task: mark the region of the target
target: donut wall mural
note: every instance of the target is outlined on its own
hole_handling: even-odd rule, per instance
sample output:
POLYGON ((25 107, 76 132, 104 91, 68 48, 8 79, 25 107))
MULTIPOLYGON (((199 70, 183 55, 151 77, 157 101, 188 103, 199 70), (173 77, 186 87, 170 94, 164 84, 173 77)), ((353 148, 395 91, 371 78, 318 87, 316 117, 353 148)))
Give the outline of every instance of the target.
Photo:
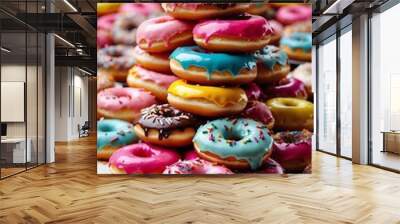
POLYGON ((146 174, 184 175, 256 173, 263 174, 311 173, 311 138, 313 134, 313 95, 311 83, 311 50, 312 46, 311 23, 312 12, 311 5, 305 4, 281 3, 277 4, 255 3, 98 3, 97 44, 97 78, 97 170, 98 174, 146 174))

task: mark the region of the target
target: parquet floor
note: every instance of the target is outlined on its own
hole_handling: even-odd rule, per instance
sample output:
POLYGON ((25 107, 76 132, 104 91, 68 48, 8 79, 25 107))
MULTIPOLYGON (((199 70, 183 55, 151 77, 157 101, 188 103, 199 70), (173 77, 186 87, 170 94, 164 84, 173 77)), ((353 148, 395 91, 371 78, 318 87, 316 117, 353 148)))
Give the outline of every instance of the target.
POLYGON ((370 223, 377 224, 400 223, 400 175, 366 166, 352 165, 349 161, 340 159, 321 153, 314 153, 313 166, 313 174, 309 175, 272 176, 262 175, 245 175, 230 177, 170 177, 96 176, 95 138, 91 137, 81 141, 57 145, 57 163, 37 168, 16 176, 0 181, 0 223, 130 223, 253 223, 370 223))

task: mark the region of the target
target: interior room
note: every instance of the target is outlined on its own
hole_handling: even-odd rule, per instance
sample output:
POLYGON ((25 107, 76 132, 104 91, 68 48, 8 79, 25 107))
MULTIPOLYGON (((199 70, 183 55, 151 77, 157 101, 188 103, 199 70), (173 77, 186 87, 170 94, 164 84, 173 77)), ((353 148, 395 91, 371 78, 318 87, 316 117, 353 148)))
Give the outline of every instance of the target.
MULTIPOLYGON (((98 18, 104 15, 99 3, 123 2, 143 9, 147 3, 134 3, 130 1, 74 0, 1 0, 0 5, 0 116, 1 133, 0 156, 0 223, 236 223, 400 223, 400 102, 396 97, 400 92, 400 70, 397 66, 400 34, 396 29, 400 16, 400 3, 396 0, 333 0, 289 1, 312 6, 312 50, 312 94, 309 98, 313 103, 312 161, 306 172, 273 174, 243 172, 235 175, 114 175, 98 174, 98 115, 97 101, 99 86, 97 57, 99 42, 98 18)), ((263 15, 267 19, 281 8, 290 6, 289 2, 271 1, 263 15)), ((107 7, 115 14, 123 15, 122 3, 107 7)), ((126 83, 116 81, 116 87, 125 87, 126 83)), ((233 7, 238 2, 217 7, 233 7)), ((259 2, 253 5, 264 6, 268 3, 259 2)), ((106 170, 110 163, 103 161, 106 170)), ((188 3, 208 5, 216 3, 188 3)), ((147 153, 140 151, 141 156, 146 157, 147 153)), ((158 10, 165 10, 158 4, 158 10)), ((134 25, 129 31, 137 29, 134 25)))

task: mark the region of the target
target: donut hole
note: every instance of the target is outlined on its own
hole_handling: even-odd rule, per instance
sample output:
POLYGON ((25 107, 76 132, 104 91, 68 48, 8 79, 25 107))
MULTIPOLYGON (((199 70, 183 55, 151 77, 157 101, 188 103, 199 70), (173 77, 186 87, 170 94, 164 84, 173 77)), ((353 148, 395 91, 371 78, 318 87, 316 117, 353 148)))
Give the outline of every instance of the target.
POLYGON ((238 14, 240 15, 231 16, 223 19, 226 20, 248 20, 252 18, 252 16, 247 14, 238 14))
POLYGON ((224 138, 228 141, 238 141, 242 140, 244 136, 241 133, 237 132, 227 132, 225 133, 224 134, 224 138))
POLYGON ((128 31, 132 31, 138 27, 134 24, 130 23, 129 23, 125 25, 124 29, 128 31))
POLYGON ((147 158, 152 156, 152 152, 149 150, 147 150, 143 148, 141 149, 136 150, 133 154, 134 155, 137 157, 147 158))
POLYGON ((105 127, 102 127, 100 131, 105 132, 110 132, 114 131, 112 127, 108 126, 103 126, 105 127))
POLYGON ((290 14, 299 14, 300 12, 300 10, 296 8, 289 8, 288 11, 290 14))
POLYGON ((115 58, 122 57, 123 56, 122 52, 118 51, 113 51, 112 53, 111 51, 109 55, 115 58))
POLYGON ((112 126, 108 125, 105 125, 101 126, 101 127, 99 131, 104 132, 113 132, 114 130, 114 128, 112 126))
POLYGON ((286 101, 282 102, 283 105, 287 107, 296 107, 297 105, 297 103, 292 101, 286 101))

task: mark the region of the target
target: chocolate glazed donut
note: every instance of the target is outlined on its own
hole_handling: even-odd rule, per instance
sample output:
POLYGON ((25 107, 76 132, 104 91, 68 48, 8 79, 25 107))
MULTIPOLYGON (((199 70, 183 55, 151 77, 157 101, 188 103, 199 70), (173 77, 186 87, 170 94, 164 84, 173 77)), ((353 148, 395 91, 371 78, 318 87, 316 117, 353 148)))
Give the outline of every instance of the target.
POLYGON ((163 104, 161 105, 156 105, 143 109, 139 120, 135 127, 135 131, 142 140, 148 142, 159 145, 177 147, 191 144, 195 132, 195 128, 200 124, 200 120, 195 116, 193 114, 181 111, 168 104, 163 104))

